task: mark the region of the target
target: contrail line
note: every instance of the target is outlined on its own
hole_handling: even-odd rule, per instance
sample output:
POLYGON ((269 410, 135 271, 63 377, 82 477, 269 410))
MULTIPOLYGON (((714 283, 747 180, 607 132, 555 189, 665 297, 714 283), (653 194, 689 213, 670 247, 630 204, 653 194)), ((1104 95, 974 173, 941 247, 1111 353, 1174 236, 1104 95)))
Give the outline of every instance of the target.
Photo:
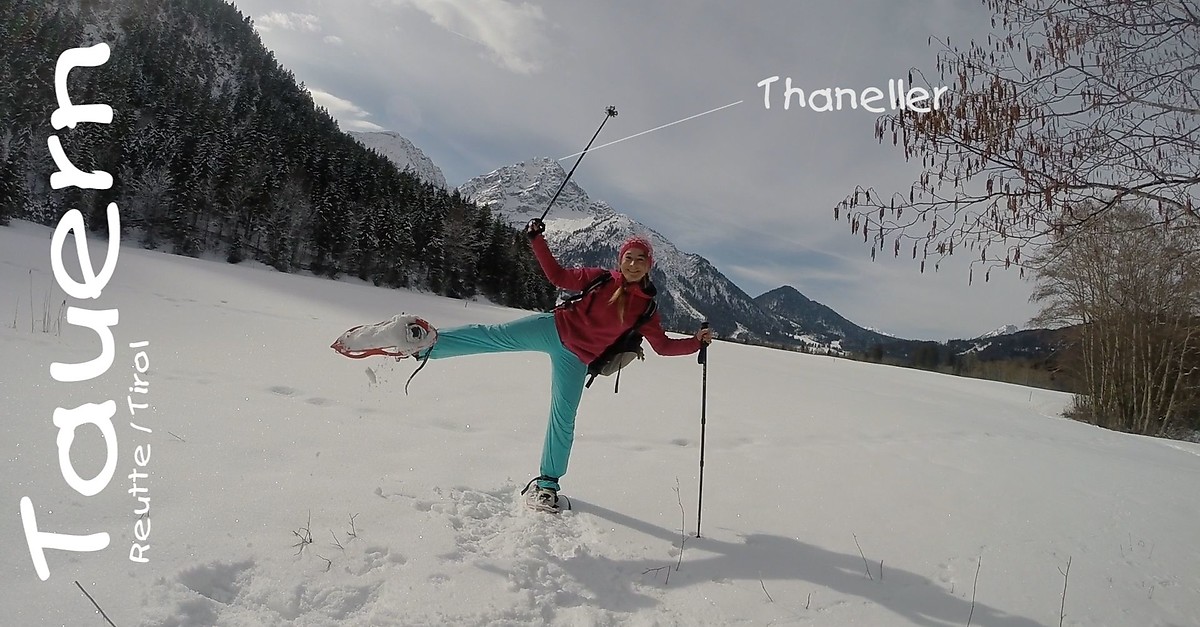
MULTIPOLYGON (((589 151, 593 151, 630 139, 680 123, 742 103, 744 101, 740 100, 702 113, 697 114, 632 135, 627 137, 612 141, 590 149, 589 151)), ((557 159, 560 161, 581 155, 583 151, 557 159)))

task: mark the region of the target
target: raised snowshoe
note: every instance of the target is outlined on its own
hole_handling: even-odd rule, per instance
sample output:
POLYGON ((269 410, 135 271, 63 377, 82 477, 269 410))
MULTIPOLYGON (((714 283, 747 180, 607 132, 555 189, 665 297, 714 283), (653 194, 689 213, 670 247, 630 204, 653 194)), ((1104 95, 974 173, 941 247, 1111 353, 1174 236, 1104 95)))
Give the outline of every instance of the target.
POLYGON ((414 356, 420 357, 423 352, 427 354, 437 340, 437 330, 428 322, 417 316, 401 313, 388 320, 372 324, 357 326, 347 330, 330 347, 346 357, 358 359, 374 356, 390 356, 398 359, 414 356))

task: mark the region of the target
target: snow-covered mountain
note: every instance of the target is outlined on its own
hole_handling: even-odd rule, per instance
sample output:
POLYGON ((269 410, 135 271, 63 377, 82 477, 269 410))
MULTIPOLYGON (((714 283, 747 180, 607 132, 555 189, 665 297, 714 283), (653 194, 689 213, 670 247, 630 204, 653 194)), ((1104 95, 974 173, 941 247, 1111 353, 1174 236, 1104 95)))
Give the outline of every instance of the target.
POLYGON ((790 328, 790 334, 796 339, 822 345, 832 346, 849 351, 862 351, 875 343, 894 342, 896 338, 863 328, 848 320, 827 306, 808 298, 793 287, 785 285, 765 293, 754 299, 757 304, 790 328))
MULTIPOLYGON (((860 353, 881 345, 891 357, 906 359, 929 343, 903 339, 860 327, 827 306, 811 300, 791 286, 783 286, 752 299, 701 255, 681 251, 668 239, 601 200, 591 198, 577 183, 567 182, 546 219, 546 237, 562 264, 612 267, 621 241, 635 233, 648 237, 655 247, 655 265, 651 275, 659 291, 659 306, 667 328, 685 332, 695 329, 699 321, 708 320, 722 338, 789 348, 803 346, 810 350, 860 353)), ((551 158, 537 158, 498 169, 470 180, 457 189, 464 198, 486 206, 517 229, 523 227, 531 218, 540 217, 567 175, 563 167, 551 158)), ((959 354, 973 346, 1004 340, 987 354, 999 358, 1011 355, 1027 357, 1052 353, 1058 342, 1040 345, 1045 335, 1019 333, 1011 343, 1003 330, 954 347, 959 354)))
POLYGON ((951 340, 945 343, 951 351, 960 355, 974 354, 985 360, 1014 359, 1046 359, 1070 345, 1073 339, 1073 328, 1051 329, 1021 329, 1013 325, 1007 326, 974 339, 964 340, 951 340))
POLYGON ((980 336, 974 339, 983 340, 1005 335, 1010 335, 1018 332, 1022 330, 1022 328, 1016 325, 1008 324, 980 336))
POLYGON ((422 180, 442 188, 447 188, 447 183, 443 173, 422 151, 409 140, 393 131, 368 132, 352 131, 348 133, 367 148, 376 151, 394 164, 402 171, 407 170, 422 180))
MULTIPOLYGON (((682 331, 693 330, 701 320, 708 320, 719 335, 726 338, 748 340, 780 337, 782 328, 772 315, 764 311, 745 293, 700 255, 682 251, 662 235, 619 212, 603 201, 591 199, 584 190, 573 182, 569 182, 559 196, 546 220, 548 242, 564 265, 613 266, 620 243, 634 233, 648 237, 655 248, 655 262, 651 276, 659 290, 659 308, 668 327, 682 331)), ((503 167, 468 181, 458 188, 462 196, 484 206, 521 228, 531 218, 540 216, 566 177, 566 171, 555 161, 548 158, 536 158, 517 164, 503 167)))

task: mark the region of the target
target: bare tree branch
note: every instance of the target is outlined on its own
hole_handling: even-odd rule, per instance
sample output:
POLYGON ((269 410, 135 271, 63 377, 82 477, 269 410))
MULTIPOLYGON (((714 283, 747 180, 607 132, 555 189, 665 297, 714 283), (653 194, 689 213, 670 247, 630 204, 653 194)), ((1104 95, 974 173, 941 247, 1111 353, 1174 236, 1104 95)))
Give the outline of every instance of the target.
POLYGON ((888 251, 895 258, 909 249, 922 270, 965 248, 976 259, 970 265, 1022 267, 1020 256, 1059 241, 1124 200, 1139 199, 1156 210, 1160 222, 1170 228, 1196 228, 1200 219, 1200 22, 1197 0, 980 0, 993 14, 993 33, 962 48, 939 38, 936 65, 944 85, 952 87, 941 108, 925 113, 901 111, 877 120, 875 138, 901 148, 906 160, 921 162, 921 174, 908 190, 882 194, 861 185, 834 207, 834 215, 871 246, 871 258, 888 251), (1078 215, 1075 209, 1084 204, 1099 214, 1078 215))

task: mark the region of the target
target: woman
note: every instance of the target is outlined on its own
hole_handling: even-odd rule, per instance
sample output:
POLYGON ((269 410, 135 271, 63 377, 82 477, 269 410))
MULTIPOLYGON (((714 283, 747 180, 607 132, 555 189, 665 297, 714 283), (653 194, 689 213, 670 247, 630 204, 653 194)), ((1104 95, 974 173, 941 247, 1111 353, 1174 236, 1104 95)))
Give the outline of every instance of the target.
MULTIPOLYGON (((513 351, 537 351, 549 354, 553 366, 549 423, 542 451, 540 475, 526 486, 527 504, 533 509, 555 513, 559 512, 559 480, 565 475, 573 442, 575 419, 587 375, 588 365, 634 325, 656 293, 648 275, 653 262, 653 246, 644 238, 633 236, 620 247, 617 270, 597 268, 563 268, 555 259, 543 237, 545 224, 535 217, 524 229, 540 265, 549 282, 565 290, 582 291, 600 275, 608 273, 612 278, 568 306, 498 325, 469 325, 438 331, 419 318, 401 315, 381 324, 349 331, 332 347, 347 356, 358 357, 374 354, 440 359, 472 354, 513 351), (369 348, 374 344, 388 349, 369 348)), ((657 354, 668 356, 693 354, 711 340, 711 331, 705 327, 689 338, 673 339, 666 336, 657 311, 638 329, 657 354)))

